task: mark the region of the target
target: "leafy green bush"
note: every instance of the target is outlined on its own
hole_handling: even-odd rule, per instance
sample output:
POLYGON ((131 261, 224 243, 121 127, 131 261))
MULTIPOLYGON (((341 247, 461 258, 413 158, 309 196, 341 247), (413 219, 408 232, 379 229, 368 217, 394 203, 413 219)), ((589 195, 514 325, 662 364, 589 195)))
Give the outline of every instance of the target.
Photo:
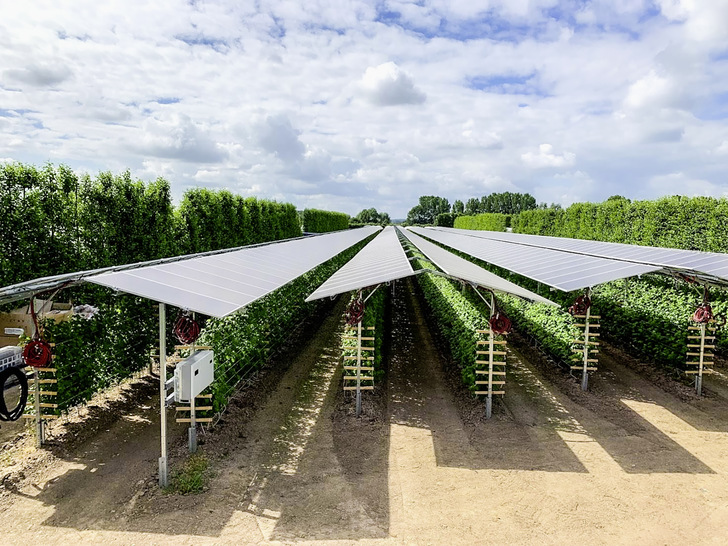
MULTIPOLYGON (((477 330, 487 329, 487 318, 490 314, 484 314, 463 292, 459 286, 449 279, 429 273, 417 275, 417 280, 430 310, 444 338, 447 342, 452 358, 461 369, 462 379, 472 392, 476 390, 475 379, 477 341, 481 338, 477 330)), ((416 268, 430 268, 431 264, 418 258, 412 265, 416 268)))
POLYGON ((472 216, 459 216, 454 221, 454 227, 460 229, 486 230, 491 231, 505 231, 510 224, 511 216, 498 213, 484 213, 472 216))
POLYGON ((453 227, 454 222, 456 218, 456 215, 452 213, 441 213, 436 217, 435 222, 435 226, 448 227, 453 227))
POLYGON ((129 295, 107 296, 104 301, 98 302, 99 312, 89 320, 77 315, 70 320, 56 323, 50 320, 45 323, 46 338, 55 344, 53 366, 57 371, 57 400, 59 412, 87 401, 97 392, 116 383, 149 365, 151 349, 157 346, 157 318, 154 313, 155 305, 148 301, 129 295))
POLYGON ((303 231, 313 233, 322 233, 343 230, 349 228, 349 223, 350 219, 349 215, 340 212, 326 211, 314 209, 305 209, 303 212, 303 231))

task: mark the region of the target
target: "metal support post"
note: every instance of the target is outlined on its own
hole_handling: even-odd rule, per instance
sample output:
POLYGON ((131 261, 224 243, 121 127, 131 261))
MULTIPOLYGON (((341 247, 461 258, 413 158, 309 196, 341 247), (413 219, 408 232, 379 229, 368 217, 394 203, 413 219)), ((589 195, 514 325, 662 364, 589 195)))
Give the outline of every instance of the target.
POLYGON ((356 381, 356 415, 358 418, 361 414, 361 376, 362 336, 362 323, 360 319, 357 328, 357 358, 356 381))
POLYGON ((195 401, 195 397, 193 396, 190 401, 190 427, 188 431, 188 435, 189 453, 195 453, 197 449, 196 432, 195 401))
POLYGON ((161 455, 159 459, 159 483, 160 487, 166 487, 168 484, 167 459, 166 400, 166 305, 160 302, 159 307, 159 370, 160 392, 160 425, 161 447, 161 455))
MULTIPOLYGON (((493 380, 494 350, 494 333, 489 324, 489 360, 488 383, 488 392, 486 402, 486 418, 490 419, 492 415, 493 380)), ((490 313, 490 318, 493 318, 495 311, 494 295, 491 292, 490 313)))
MULTIPOLYGON (((586 311, 585 318, 584 340, 583 361, 582 390, 585 391, 588 389, 588 372, 590 344, 590 316, 591 307, 589 306, 586 311)), ((591 293, 591 288, 588 288, 586 294, 590 299, 591 293)))
POLYGON ((696 375, 696 380, 695 384, 696 392, 699 396, 702 394, 702 383, 704 366, 705 346, 705 341, 707 326, 706 322, 705 323, 700 324, 700 342, 699 365, 698 372, 696 375))

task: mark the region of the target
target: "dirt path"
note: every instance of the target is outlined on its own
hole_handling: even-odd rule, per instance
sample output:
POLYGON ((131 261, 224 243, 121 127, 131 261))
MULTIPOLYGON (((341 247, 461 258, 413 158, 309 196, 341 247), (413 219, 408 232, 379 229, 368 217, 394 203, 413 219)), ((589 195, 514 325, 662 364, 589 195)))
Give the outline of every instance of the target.
POLYGON ((186 497, 161 494, 153 484, 157 453, 153 406, 117 423, 74 456, 47 468, 44 479, 17 491, 11 505, 0 508, 5 540, 13 544, 103 543, 108 544, 469 544, 723 544, 728 528, 728 403, 718 395, 684 400, 649 381, 607 353, 587 393, 561 371, 542 365, 527 347, 510 347, 506 396, 496 404, 493 420, 481 419, 482 404, 474 404, 451 386, 442 366, 442 358, 411 284, 398 284, 394 304, 388 387, 378 403, 365 403, 365 418, 353 419, 340 391, 339 355, 342 305, 312 329, 307 343, 290 354, 290 369, 274 383, 270 394, 252 407, 233 408, 203 446, 217 474, 205 493, 186 497))

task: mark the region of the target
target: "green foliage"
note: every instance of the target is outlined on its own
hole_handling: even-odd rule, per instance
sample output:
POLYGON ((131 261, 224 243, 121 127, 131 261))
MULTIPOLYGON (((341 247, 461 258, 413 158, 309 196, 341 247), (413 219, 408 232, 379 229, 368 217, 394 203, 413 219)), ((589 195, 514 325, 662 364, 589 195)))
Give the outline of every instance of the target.
POLYGON ((498 213, 485 213, 474 216, 461 216, 456 218, 454 222, 454 227, 461 229, 483 230, 494 231, 505 231, 510 224, 511 217, 507 215, 498 213))
POLYGON ((419 204, 414 207, 408 212, 407 219, 407 224, 416 224, 420 225, 427 224, 434 224, 435 220, 439 214, 450 212, 450 204, 446 198, 431 196, 421 196, 419 199, 419 204))
POLYGON ((214 191, 202 188, 196 188, 186 191, 178 208, 175 212, 175 220, 178 247, 176 253, 181 255, 235 247, 300 236, 301 232, 294 205, 237 196, 226 190, 214 191))
POLYGON ((380 213, 374 208, 372 208, 363 210, 350 220, 350 226, 358 226, 370 224, 376 224, 384 226, 388 225, 392 222, 388 213, 380 213))
POLYGON ((96 303, 100 311, 93 317, 87 320, 76 314, 71 320, 56 323, 50 320, 45 322, 45 334, 47 339, 55 344, 53 366, 56 370, 59 411, 67 411, 70 407, 86 402, 98 391, 114 384, 149 365, 151 349, 157 345, 157 318, 154 313, 155 306, 152 302, 128 295, 112 296, 98 290, 96 303))
POLYGON ((196 453, 189 456, 181 468, 172 475, 168 492, 183 494, 183 495, 201 493, 204 489, 211 476, 209 461, 203 453, 196 453))
MULTIPOLYGON (((417 280, 430 310, 441 332, 447 343, 453 359, 461 369, 463 380, 471 390, 475 390, 475 362, 477 342, 479 336, 477 330, 487 329, 487 317, 463 292, 460 286, 448 279, 434 274, 426 273, 417 276, 417 280)), ((416 269, 431 267, 429 263, 417 259, 413 265, 416 269)))
POLYGON ((475 198, 471 198, 466 202, 463 213, 470 216, 485 213, 516 214, 528 210, 537 209, 537 204, 535 198, 529 194, 506 192, 494 193, 484 196, 479 199, 475 198))
POLYGON ((728 253, 728 239, 724 234, 724 227, 728 221, 728 199, 724 198, 672 196, 652 201, 633 201, 616 196, 602 203, 577 203, 565 209, 546 209, 523 212, 513 219, 513 232, 578 238, 634 244, 728 253))
POLYGON ((442 213, 437 215, 435 222, 435 226, 449 227, 453 227, 454 222, 456 218, 456 215, 452 213, 442 213))
POLYGON ((349 215, 340 212, 326 211, 314 209, 305 209, 303 212, 303 231, 313 233, 323 233, 348 229, 350 219, 349 215))

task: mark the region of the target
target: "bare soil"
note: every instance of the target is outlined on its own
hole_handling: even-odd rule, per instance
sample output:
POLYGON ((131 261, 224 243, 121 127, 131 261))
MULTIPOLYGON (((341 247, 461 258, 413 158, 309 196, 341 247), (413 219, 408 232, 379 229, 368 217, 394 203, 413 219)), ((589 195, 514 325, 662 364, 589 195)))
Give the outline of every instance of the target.
MULTIPOLYGON (((411 283, 396 284, 389 336, 386 382, 365 396, 363 417, 353 415, 353 399, 341 391, 340 351, 343 308, 341 302, 277 359, 275 365, 232 403, 222 422, 201 436, 201 451, 209 458, 214 475, 203 493, 185 496, 161 492, 155 484, 159 442, 153 379, 120 398, 118 411, 106 410, 92 434, 84 428, 56 438, 54 445, 39 451, 15 446, 1 452, 14 454, 0 498, 4 542, 11 544, 292 544, 574 544, 725 544, 728 525, 728 384, 723 369, 706 381, 706 396, 696 397, 688 386, 611 348, 600 355, 599 370, 591 376, 589 392, 582 392, 579 380, 548 363, 522 339, 511 337, 506 395, 495 404, 493 419, 484 419, 484 402, 473 399, 461 385, 458 371, 444 356, 411 283)), ((185 429, 175 429, 172 468, 178 468, 185 456, 185 429)))

